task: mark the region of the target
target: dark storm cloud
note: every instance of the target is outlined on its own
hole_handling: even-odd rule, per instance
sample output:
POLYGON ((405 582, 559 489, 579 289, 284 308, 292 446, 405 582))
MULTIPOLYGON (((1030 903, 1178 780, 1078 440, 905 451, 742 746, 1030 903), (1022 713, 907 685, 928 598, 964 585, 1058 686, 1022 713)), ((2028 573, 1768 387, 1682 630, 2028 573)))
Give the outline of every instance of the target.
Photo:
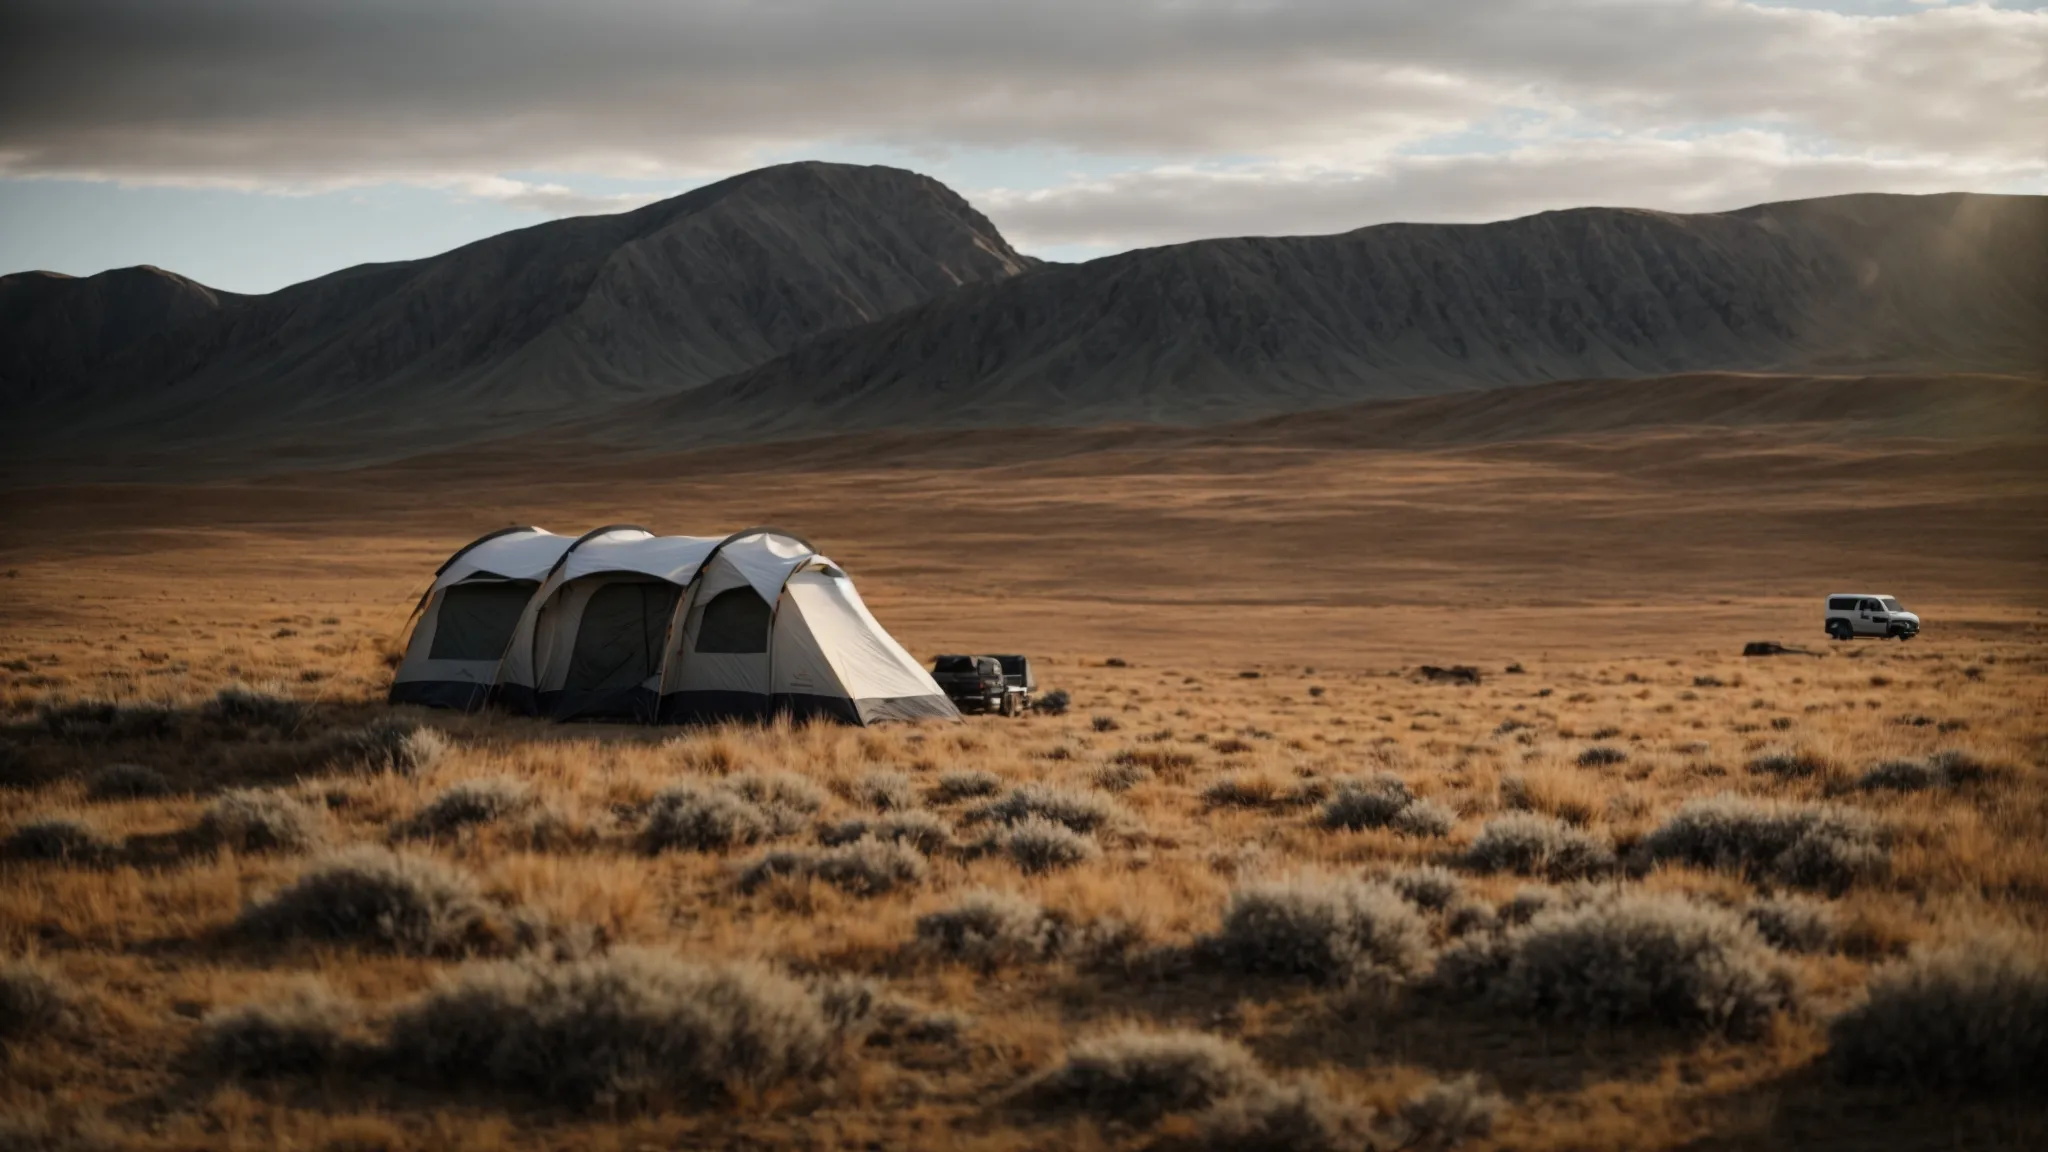
POLYGON ((1309 157, 1338 166, 1517 106, 1626 133, 1726 122, 1765 124, 1833 146, 2000 163, 2031 163, 2048 131, 2048 16, 1980 8, 1940 9, 1888 20, 1728 3, 1474 2, 1133 3, 771 0, 765 3, 313 2, 309 0, 14 0, 0 17, 0 172, 261 183, 470 178, 519 169, 631 172, 720 170, 767 149, 840 139, 918 147, 1050 145, 1117 155, 1309 157))

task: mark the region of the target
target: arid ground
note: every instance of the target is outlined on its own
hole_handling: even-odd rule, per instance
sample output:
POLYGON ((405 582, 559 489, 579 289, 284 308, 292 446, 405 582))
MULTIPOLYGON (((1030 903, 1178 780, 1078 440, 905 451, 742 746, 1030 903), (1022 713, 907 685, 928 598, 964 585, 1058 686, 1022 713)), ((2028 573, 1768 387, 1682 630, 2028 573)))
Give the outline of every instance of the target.
POLYGON ((876 438, 594 462, 505 451, 236 483, 13 489, 0 496, 0 655, 5 714, 0 875, 0 1146, 191 1148, 1103 1147, 1944 1148, 2048 1145, 2041 1028, 2048 922, 2048 459, 2039 440, 1888 438, 1791 425, 1657 429, 1407 451, 1306 436, 1112 432, 876 438), (570 534, 615 521, 702 535, 765 522, 804 533, 850 572, 880 619, 912 652, 1025 651, 1067 711, 921 728, 646 729, 386 710, 387 658, 437 563, 480 531, 523 522, 570 534), (1893 593, 1928 621, 1921 639, 1829 644, 1819 614, 1828 591, 1893 593), (1425 679, 1422 665, 1475 667, 1477 685, 1425 679), (1814 655, 1740 656, 1757 639, 1814 655))

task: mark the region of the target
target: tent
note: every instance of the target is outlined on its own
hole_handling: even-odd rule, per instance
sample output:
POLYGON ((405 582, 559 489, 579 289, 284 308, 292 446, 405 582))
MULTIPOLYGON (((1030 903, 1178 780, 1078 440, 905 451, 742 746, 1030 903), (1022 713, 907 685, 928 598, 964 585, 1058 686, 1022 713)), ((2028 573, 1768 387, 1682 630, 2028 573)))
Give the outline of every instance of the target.
POLYGON ((486 704, 523 610, 572 542, 537 527, 513 527, 483 536, 454 554, 436 570, 435 580, 415 610, 417 620, 389 695, 390 702, 474 710, 486 704))
POLYGON ((522 607, 497 670, 496 697, 514 710, 561 719, 584 717, 670 722, 823 715, 856 725, 889 719, 957 718, 957 712, 925 670, 876 622, 843 572, 801 537, 771 528, 752 528, 724 537, 657 536, 633 524, 596 529, 568 545, 522 607))

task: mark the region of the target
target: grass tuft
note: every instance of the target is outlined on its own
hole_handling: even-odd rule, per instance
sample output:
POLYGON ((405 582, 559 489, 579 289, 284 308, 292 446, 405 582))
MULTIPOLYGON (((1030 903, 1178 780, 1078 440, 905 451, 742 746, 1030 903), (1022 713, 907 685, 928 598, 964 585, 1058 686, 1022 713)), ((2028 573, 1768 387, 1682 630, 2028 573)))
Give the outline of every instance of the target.
POLYGON ((282 693, 236 684, 221 688, 203 710, 207 719, 224 727, 243 730, 270 729, 287 734, 295 732, 306 720, 308 709, 303 702, 282 693))
POLYGON ((776 822, 759 806, 730 790, 692 784, 677 784, 655 795, 640 830, 640 846, 650 854, 676 849, 701 852, 714 852, 759 842, 778 834, 776 822))
POLYGON ((413 776, 430 768, 446 755, 450 743, 438 731, 402 717, 383 717, 359 728, 332 734, 326 739, 325 752, 330 762, 372 772, 386 771, 402 776, 413 776))
POLYGON ((901 812, 920 808, 912 780, 904 773, 888 770, 876 770, 865 773, 851 788, 851 797, 856 804, 877 812, 901 812))
POLYGON ((1383 881, 1404 899, 1424 911, 1441 911, 1449 907, 1464 894, 1463 881, 1455 874, 1440 866, 1426 865, 1396 870, 1385 877, 1383 881))
POLYGON ((994 836, 989 845, 1008 855, 1025 873, 1040 873, 1074 866, 1097 858, 1102 853, 1099 845, 1091 838, 1053 821, 1034 816, 1012 824, 994 836))
POLYGON ((1789 895, 1757 901, 1744 911, 1744 919, 1758 930, 1761 936, 1774 947, 1788 952, 1823 953, 1833 949, 1840 937, 1831 905, 1789 895))
POLYGON ((932 797, 936 802, 947 803, 993 795, 1001 789, 1001 777, 992 772, 981 770, 956 770, 946 772, 940 775, 932 792, 932 797))
POLYGON ((1252 1056, 1236 1043, 1191 1030, 1157 1033, 1132 1030, 1081 1040, 1067 1051, 1064 1062, 1027 1084, 1019 1095, 1023 1103, 1037 1110, 1056 1113, 1083 1113, 1134 1125, 1150 1125, 1169 1113, 1198 1111, 1224 1099, 1267 1088, 1271 1081, 1252 1056))
POLYGON ((117 845, 101 835, 91 823, 83 818, 67 816, 41 816, 17 825, 4 842, 0 842, 0 855, 16 860, 91 863, 104 859, 117 851, 117 845))
POLYGON ((966 818, 973 823, 992 821, 1013 825, 1033 819, 1050 821, 1079 833, 1089 833, 1128 821, 1121 808, 1109 800, 1093 794, 1039 784, 1027 784, 1014 790, 1002 799, 970 810, 966 818))

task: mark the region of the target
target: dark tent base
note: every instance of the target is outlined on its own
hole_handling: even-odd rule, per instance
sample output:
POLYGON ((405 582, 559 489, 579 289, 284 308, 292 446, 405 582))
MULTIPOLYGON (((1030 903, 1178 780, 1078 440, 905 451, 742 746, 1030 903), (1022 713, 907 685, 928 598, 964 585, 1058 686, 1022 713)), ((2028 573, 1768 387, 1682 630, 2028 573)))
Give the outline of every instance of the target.
POLYGON ((958 713, 944 696, 857 699, 813 694, 781 694, 771 697, 763 694, 727 691, 691 691, 672 694, 662 699, 658 717, 661 723, 700 724, 739 720, 765 720, 783 715, 799 722, 815 719, 826 719, 857 726, 892 720, 957 719, 958 713))
POLYGON ((637 686, 623 689, 564 690, 538 693, 538 714, 560 721, 576 719, 605 720, 626 720, 643 723, 654 721, 657 710, 657 695, 653 692, 637 686))
POLYGON ((491 686, 465 681, 408 681, 393 684, 388 697, 389 704, 398 705, 407 704, 469 712, 480 711, 491 697, 491 686))

